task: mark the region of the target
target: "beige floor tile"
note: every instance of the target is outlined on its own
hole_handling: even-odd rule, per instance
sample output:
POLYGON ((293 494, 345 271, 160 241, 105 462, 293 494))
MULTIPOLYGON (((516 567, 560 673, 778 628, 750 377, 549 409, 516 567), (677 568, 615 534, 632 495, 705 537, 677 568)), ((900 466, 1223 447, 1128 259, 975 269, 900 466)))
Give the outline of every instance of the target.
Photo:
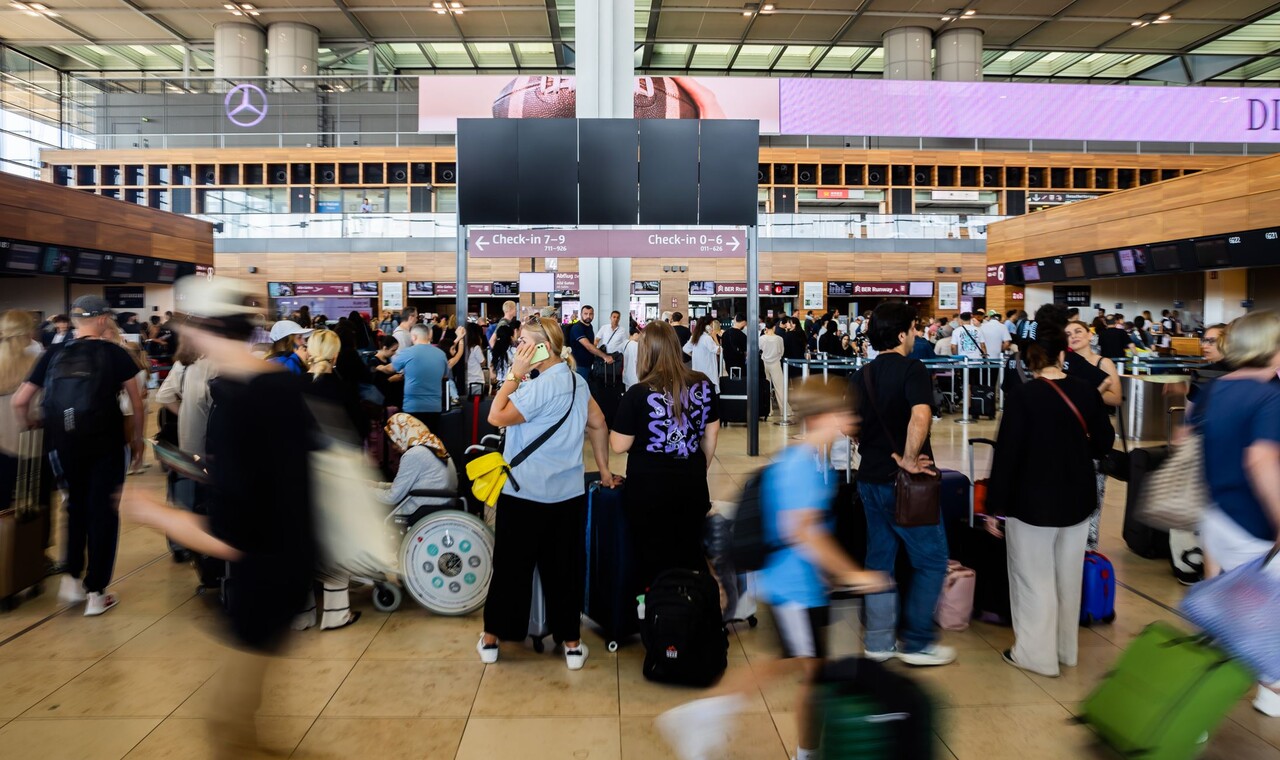
POLYGON ((1207 748, 1202 756, 1202 760, 1275 760, 1280 757, 1280 749, 1266 741, 1234 721, 1228 719, 1219 727, 1210 740, 1207 748))
POLYGON ((83 672, 94 664, 94 660, 0 660, 0 720, 16 717, 48 695, 83 672))
MULTIPOLYGON (((125 659, 190 659, 219 660, 227 655, 227 629, 225 619, 215 611, 202 609, 195 614, 184 604, 185 613, 168 616, 152 625, 119 648, 113 655, 125 659)), ((203 607, 204 599, 193 599, 187 605, 203 607)))
POLYGON ((619 717, 574 717, 552 718, 474 718, 468 722, 455 760, 494 760, 498 758, 518 758, 525 760, 621 760, 619 717))
MULTIPOLYGON (((705 695, 708 690, 657 683, 645 679, 642 670, 644 651, 627 651, 618 655, 618 669, 620 708, 622 716, 655 716, 671 708, 705 695)), ((757 690, 749 698, 743 712, 756 714, 768 712, 761 693, 757 690)), ((725 678, 750 669, 745 657, 729 657, 725 678)))
POLYGON ((999 653, 990 649, 984 652, 978 650, 966 651, 953 663, 948 666, 916 668, 895 664, 894 668, 914 679, 933 694, 938 705, 956 707, 1052 704, 1057 701, 1042 689, 1024 672, 1005 663, 999 653))
POLYGON ((149 733, 161 721, 157 718, 128 718, 96 719, 71 720, 21 719, 12 721, 0 728, 0 749, 5 757, 50 760, 117 760, 123 757, 149 733))
POLYGON ((23 716, 31 718, 127 717, 167 717, 216 672, 216 664, 203 660, 134 660, 112 659, 99 662, 30 708, 23 716))
POLYGON ((358 662, 321 714, 326 717, 468 717, 486 666, 479 662, 454 662, 435 660, 413 661, 386 660, 358 662))
POLYGON ((86 618, 80 609, 71 610, 49 620, 0 647, 0 659, 99 659, 117 649, 155 623, 159 616, 131 614, 123 606, 102 616, 86 618))
MULTIPOLYGON (((217 739, 216 727, 210 720, 186 718, 169 718, 159 725, 135 748, 126 756, 128 760, 215 760, 216 743, 217 739)), ((295 749, 313 723, 312 718, 260 718, 258 722, 259 738, 268 751, 276 753, 275 757, 286 756, 295 749)), ((251 754, 244 760, 257 760, 251 754)), ((263 752, 264 760, 272 755, 263 752)))
POLYGON ((1026 705, 1003 707, 978 707, 946 708, 938 710, 937 730, 946 746, 958 760, 1073 760, 1097 756, 1091 732, 1085 727, 1071 722, 1071 712, 1057 703, 1041 705, 1026 705))
POLYGON ((372 641, 363 655, 363 659, 442 659, 478 662, 474 644, 483 628, 483 620, 479 614, 463 617, 449 617, 434 615, 420 608, 409 599, 400 610, 391 615, 372 641))
POLYGON ((487 666, 476 698, 472 715, 479 717, 550 716, 576 715, 585 716, 615 716, 619 715, 617 665, 616 656, 596 651, 590 655, 584 668, 576 672, 568 671, 562 655, 550 653, 537 659, 503 660, 495 665, 487 666))
MULTIPOLYGON (((316 717, 321 713, 355 665, 354 660, 308 660, 279 658, 270 661, 264 680, 263 695, 259 715, 273 717, 316 717)), ((217 718, 218 679, 214 678, 208 681, 173 713, 175 717, 196 718, 217 718)))
MULTIPOLYGON (((775 726, 783 740, 784 746, 789 749, 787 757, 791 757, 794 750, 798 745, 798 726, 795 712, 784 713, 779 712, 772 715, 775 726)), ((955 760, 955 757, 945 745, 940 737, 935 734, 934 738, 935 751, 934 760, 955 760)))
POLYGON ((362 610, 362 618, 354 624, 340 629, 324 631, 314 628, 294 634, 289 639, 283 651, 284 657, 307 659, 356 659, 362 656, 389 616, 385 613, 378 613, 368 606, 368 596, 364 600, 365 605, 357 604, 353 594, 352 607, 362 610))
MULTIPOLYGON (((354 758, 376 758, 380 760, 454 760, 467 722, 460 719, 426 719, 390 718, 368 719, 321 718, 316 721, 293 755, 294 760, 350 760, 354 758)), ((523 741, 518 737, 509 737, 517 747, 523 741)), ((504 757, 521 757, 517 754, 504 757)), ((491 755, 494 759, 503 756, 491 755)))
MULTIPOLYGON (((789 756, 772 721, 762 716, 743 717, 735 723, 730 744, 725 748, 724 756, 736 760, 786 760, 789 756)), ((621 740, 622 760, 675 760, 676 756, 665 742, 653 724, 653 718, 646 716, 625 716, 621 717, 621 740)))
POLYGON ((1060 678, 1048 678, 1035 674, 1025 674, 1035 683, 1046 692, 1060 702, 1076 702, 1084 700, 1110 671, 1122 650, 1113 645, 1107 648, 1097 647, 1079 650, 1078 666, 1072 668, 1062 667, 1060 678))
MULTIPOLYGON (((803 674, 799 667, 776 677, 772 680, 758 681, 757 685, 764 697, 771 713, 791 712, 795 710, 800 686, 803 681, 803 674)), ((758 678, 762 676, 765 662, 756 658, 749 661, 758 678)))
POLYGON ((1251 702, 1254 695, 1252 690, 1246 698, 1237 705, 1230 715, 1231 719, 1249 731, 1263 739, 1276 748, 1280 748, 1280 719, 1265 716, 1253 709, 1251 702))

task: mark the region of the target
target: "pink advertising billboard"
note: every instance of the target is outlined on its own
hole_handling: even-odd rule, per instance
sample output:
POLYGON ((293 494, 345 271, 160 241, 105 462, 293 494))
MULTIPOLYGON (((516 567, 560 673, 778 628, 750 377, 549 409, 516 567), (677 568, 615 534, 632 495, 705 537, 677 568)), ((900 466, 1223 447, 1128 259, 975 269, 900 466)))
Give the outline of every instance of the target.
POLYGON ((909 137, 1202 142, 1280 142, 1280 88, 1179 87, 875 80, 783 79, 779 89, 780 131, 784 134, 898 136, 909 137))
MULTIPOLYGON (((419 78, 419 133, 455 133, 458 118, 576 118, 576 79, 571 76, 478 76, 424 76, 419 78)), ((646 77, 637 77, 633 93, 634 117, 641 118, 757 119, 762 134, 778 134, 779 124, 778 79, 691 77, 646 77)))

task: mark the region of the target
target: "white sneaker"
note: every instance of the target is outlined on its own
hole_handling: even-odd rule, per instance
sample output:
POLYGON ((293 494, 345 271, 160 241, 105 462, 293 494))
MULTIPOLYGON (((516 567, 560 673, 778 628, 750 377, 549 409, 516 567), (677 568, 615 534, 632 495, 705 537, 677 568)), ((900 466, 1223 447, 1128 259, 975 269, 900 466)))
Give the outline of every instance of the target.
POLYGON ((864 650, 863 655, 865 659, 878 663, 882 663, 891 659, 897 655, 897 651, 893 649, 881 651, 873 650, 864 650))
POLYGON ((589 649, 585 643, 580 642, 577 648, 571 649, 565 648, 565 658, 568 669, 572 671, 577 671, 582 669, 589 653, 589 649))
POLYGON ((84 616, 96 616, 101 615, 112 608, 117 605, 119 601, 118 597, 110 593, 100 593, 92 592, 87 594, 87 601, 84 616))
POLYGON ((957 654, 953 647, 937 644, 933 644, 918 652, 906 653, 898 653, 897 657, 906 664, 914 666, 938 666, 950 664, 955 661, 957 654))
POLYGON ((58 602, 65 604, 77 604, 86 600, 86 595, 80 579, 74 578, 69 575, 63 575, 60 583, 60 587, 58 595, 58 602))
POLYGON ((497 643, 485 646, 484 641, 484 637, 482 633, 477 643, 476 649, 483 664, 494 664, 498 661, 499 653, 499 647, 497 643))
POLYGON ((711 760, 729 741, 730 718, 741 709, 743 701, 738 695, 699 699, 673 708, 655 718, 656 727, 680 760, 711 760))
POLYGON ((1269 717, 1280 717, 1280 695, 1274 690, 1264 685, 1259 685, 1257 694, 1252 704, 1257 711, 1269 717))

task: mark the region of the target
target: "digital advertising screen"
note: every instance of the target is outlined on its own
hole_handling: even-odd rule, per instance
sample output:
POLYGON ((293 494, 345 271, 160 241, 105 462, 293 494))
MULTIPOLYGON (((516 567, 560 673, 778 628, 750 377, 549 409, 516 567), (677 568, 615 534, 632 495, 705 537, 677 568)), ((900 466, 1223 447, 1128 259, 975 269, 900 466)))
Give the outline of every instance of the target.
POLYGON ((1030 283, 1040 281, 1040 273, 1038 264, 1034 262, 1030 262, 1021 264, 1021 269, 1024 282, 1030 283))

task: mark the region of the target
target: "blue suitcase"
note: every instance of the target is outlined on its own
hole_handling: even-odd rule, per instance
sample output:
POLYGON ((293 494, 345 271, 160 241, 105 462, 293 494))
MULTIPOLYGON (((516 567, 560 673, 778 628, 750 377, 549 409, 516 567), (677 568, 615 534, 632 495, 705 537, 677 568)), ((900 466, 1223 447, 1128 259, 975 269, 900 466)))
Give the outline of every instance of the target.
POLYGON ((1080 625, 1088 626, 1095 622, 1112 623, 1116 617, 1115 608, 1116 582, 1114 567, 1108 558, 1097 552, 1086 552, 1084 560, 1083 585, 1081 600, 1080 625))
POLYGON ((606 489, 598 483, 598 473, 587 473, 588 491, 585 532, 585 547, 586 563, 584 585, 583 613, 600 631, 611 652, 616 650, 621 641, 639 632, 640 627, 634 590, 631 537, 622 503, 622 487, 606 489))
POLYGON ((940 497, 940 504, 943 523, 958 522, 969 523, 970 493, 970 478, 963 473, 953 470, 937 468, 941 476, 940 497))

